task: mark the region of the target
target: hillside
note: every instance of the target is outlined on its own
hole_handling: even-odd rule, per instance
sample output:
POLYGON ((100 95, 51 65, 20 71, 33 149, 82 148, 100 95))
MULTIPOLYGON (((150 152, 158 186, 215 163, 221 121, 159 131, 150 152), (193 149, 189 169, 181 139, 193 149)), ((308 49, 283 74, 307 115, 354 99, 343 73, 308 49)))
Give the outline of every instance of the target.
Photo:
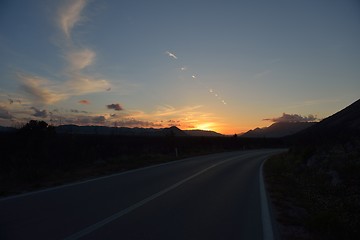
POLYGON ((257 138, 276 138, 291 135, 303 130, 312 126, 316 123, 314 122, 277 122, 268 127, 262 128, 257 128, 249 131, 243 134, 242 133, 242 137, 257 138))
POLYGON ((323 141, 330 142, 335 140, 338 141, 343 139, 345 141, 352 137, 358 138, 360 133, 360 99, 358 100, 342 110, 323 120, 309 128, 295 134, 289 138, 298 142, 304 142, 323 141))
POLYGON ((0 126, 0 133, 9 133, 16 132, 16 129, 11 127, 6 127, 0 126))
POLYGON ((59 134, 71 134, 94 135, 111 135, 134 136, 167 136, 171 135, 176 136, 187 136, 185 132, 176 127, 164 128, 160 129, 150 128, 132 128, 122 127, 118 128, 102 126, 88 126, 66 125, 56 126, 56 132, 59 134))
MULTIPOLYGON (((223 137, 223 135, 214 131, 200 130, 182 130, 177 127, 173 126, 168 128, 162 128, 158 129, 152 128, 137 128, 119 127, 119 128, 103 126, 89 126, 67 125, 61 125, 55 127, 56 133, 61 134, 69 134, 92 135, 109 135, 132 136, 162 136, 197 137, 223 137)), ((9 127, 4 127, 0 126, 0 133, 11 132, 16 132, 17 129, 9 127)))
POLYGON ((281 239, 330 239, 358 239, 360 226, 360 188, 360 102, 359 100, 344 109, 308 128, 287 138, 291 146, 289 152, 271 159, 264 165, 265 178, 276 214, 276 218, 281 239))
POLYGON ((225 136, 221 134, 214 131, 198 130, 184 130, 185 133, 190 136, 195 136, 195 137, 199 136, 204 137, 221 137, 225 136))

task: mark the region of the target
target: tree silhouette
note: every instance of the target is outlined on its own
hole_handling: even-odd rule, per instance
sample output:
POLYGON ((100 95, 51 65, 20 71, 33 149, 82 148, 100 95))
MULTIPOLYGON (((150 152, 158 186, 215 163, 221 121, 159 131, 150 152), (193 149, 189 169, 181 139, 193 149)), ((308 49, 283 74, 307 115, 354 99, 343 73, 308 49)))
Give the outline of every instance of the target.
POLYGON ((21 134, 40 135, 50 135, 55 133, 55 129, 53 126, 49 125, 44 121, 32 120, 31 120, 23 126, 19 131, 21 134))

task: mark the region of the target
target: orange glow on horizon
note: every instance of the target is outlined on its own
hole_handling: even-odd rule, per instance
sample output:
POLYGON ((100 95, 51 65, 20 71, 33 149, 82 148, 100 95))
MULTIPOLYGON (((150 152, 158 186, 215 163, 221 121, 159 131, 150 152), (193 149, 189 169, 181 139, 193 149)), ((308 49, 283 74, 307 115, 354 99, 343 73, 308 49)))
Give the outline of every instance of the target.
POLYGON ((194 124, 194 126, 188 128, 188 130, 196 130, 213 131, 218 132, 220 130, 216 125, 218 124, 211 122, 206 122, 204 123, 200 123, 194 124))

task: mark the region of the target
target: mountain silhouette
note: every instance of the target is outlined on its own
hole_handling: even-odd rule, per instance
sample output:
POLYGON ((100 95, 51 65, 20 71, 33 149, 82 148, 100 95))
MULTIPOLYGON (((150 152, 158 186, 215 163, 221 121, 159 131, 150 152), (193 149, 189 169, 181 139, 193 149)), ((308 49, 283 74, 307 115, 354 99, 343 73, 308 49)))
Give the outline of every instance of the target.
POLYGON ((216 131, 202 130, 184 130, 185 133, 190 136, 193 136, 198 137, 196 136, 205 137, 222 137, 225 135, 215 132, 216 131))
POLYGON ((345 140, 353 137, 358 138, 360 137, 360 99, 358 100, 342 110, 323 120, 307 129, 306 129, 291 136, 290 139, 301 142, 308 141, 312 142, 315 141, 324 141, 345 140))
POLYGON ((199 137, 214 137, 225 136, 221 134, 213 131, 197 130, 182 130, 175 126, 167 128, 162 128, 158 129, 152 128, 136 128, 118 127, 120 128, 101 126, 88 126, 66 125, 60 125, 55 128, 57 133, 62 134, 81 134, 104 135, 112 135, 135 136, 167 136, 186 137, 190 136, 199 137))
POLYGON ((178 136, 182 137, 189 136, 186 133, 177 127, 176 126, 172 126, 172 127, 162 129, 161 133, 166 136, 173 136, 180 137, 178 136))
POLYGON ((249 131, 241 135, 242 137, 257 138, 277 138, 286 136, 291 135, 310 127, 314 125, 316 123, 314 122, 277 122, 268 127, 261 128, 257 128, 249 131))

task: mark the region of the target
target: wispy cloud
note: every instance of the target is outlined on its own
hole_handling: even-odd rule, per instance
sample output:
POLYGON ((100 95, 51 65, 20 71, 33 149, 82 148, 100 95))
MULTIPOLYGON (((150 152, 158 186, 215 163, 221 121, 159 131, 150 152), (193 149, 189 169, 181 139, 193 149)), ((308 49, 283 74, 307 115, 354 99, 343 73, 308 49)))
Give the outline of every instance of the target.
POLYGON ((162 124, 157 123, 149 121, 145 121, 133 119, 123 119, 121 120, 115 121, 114 124, 118 127, 156 127, 163 127, 162 124))
POLYGON ((87 0, 69 0, 59 9, 58 16, 59 14, 58 19, 59 26, 62 31, 68 40, 69 39, 71 38, 71 32, 73 28, 82 18, 81 13, 82 11, 85 7, 87 3, 87 0))
POLYGON ((176 55, 175 54, 168 51, 166 51, 165 54, 166 54, 170 57, 175 58, 173 59, 178 59, 176 55))
POLYGON ((47 118, 48 114, 47 110, 43 109, 45 110, 41 110, 35 107, 31 107, 31 108, 34 112, 34 114, 32 116, 43 118, 47 118))
POLYGON ((78 113, 83 113, 87 114, 90 112, 84 111, 83 111, 75 109, 70 109, 70 112, 73 113, 80 114, 78 113))
POLYGON ((175 116, 181 114, 185 114, 189 112, 191 112, 202 107, 201 105, 194 106, 188 107, 178 108, 178 109, 174 107, 169 105, 164 105, 166 106, 159 106, 157 110, 154 114, 151 114, 155 117, 160 117, 171 116, 175 116))
POLYGON ((307 116, 303 116, 296 114, 291 114, 283 113, 283 115, 279 117, 263 119, 265 121, 269 121, 277 123, 278 122, 312 122, 318 120, 317 117, 311 114, 307 116))
POLYGON ((112 109, 116 111, 120 111, 124 109, 123 108, 120 104, 116 103, 117 104, 111 104, 107 105, 108 110, 109 109, 112 109))
MULTIPOLYGON (((69 75, 69 79, 63 83, 48 80, 48 79, 37 76, 27 74, 19 73, 18 76, 21 82, 20 89, 31 99, 34 104, 40 105, 53 104, 59 101, 64 100, 72 96, 84 95, 85 94, 97 92, 104 92, 110 85, 107 80, 95 78, 78 73, 69 75)), ((81 104, 89 104, 89 102, 81 102, 81 104)))
POLYGON ((90 49, 86 48, 84 49, 82 49, 70 51, 66 54, 66 58, 69 64, 69 70, 72 71, 79 71, 89 66, 94 62, 96 55, 96 53, 90 49))
POLYGON ((77 74, 71 74, 69 79, 65 84, 66 89, 68 89, 68 93, 72 95, 82 95, 90 93, 101 92, 103 92, 110 87, 110 83, 107 80, 103 79, 96 78, 79 73, 75 73, 77 74))
POLYGON ((13 115, 11 114, 10 113, 6 108, 0 105, 0 119, 2 119, 9 120, 13 118, 13 115))
POLYGON ((54 125, 68 124, 85 125, 106 125, 107 121, 107 119, 105 115, 101 114, 95 114, 93 115, 88 112, 84 111, 80 111, 75 109, 65 110, 66 111, 61 111, 57 109, 58 110, 53 110, 52 112, 48 112, 54 125))
POLYGON ((71 118, 64 120, 69 124, 86 125, 104 125, 106 122, 106 117, 102 115, 97 115, 99 116, 79 116, 74 119, 71 119, 71 118))
POLYGON ((79 95, 97 92, 101 92, 112 88, 111 87, 109 81, 86 74, 81 71, 90 66, 95 62, 96 54, 92 49, 82 46, 74 45, 71 40, 71 31, 76 24, 82 19, 83 19, 82 12, 88 2, 87 0, 74 0, 72 1, 67 1, 60 9, 58 19, 59 25, 66 38, 66 43, 62 47, 62 51, 64 51, 65 59, 68 65, 64 73, 68 78, 64 85, 65 88, 69 89, 68 93, 72 95, 79 95))
POLYGON ((18 74, 19 79, 20 77, 21 83, 20 88, 32 99, 34 103, 42 105, 43 104, 51 104, 64 99, 66 98, 66 94, 63 94, 54 89, 56 87, 50 84, 50 83, 47 79, 40 77, 31 75, 23 74, 18 74))
MULTIPOLYGON (((56 16, 59 27, 65 38, 65 43, 60 45, 60 49, 63 53, 67 66, 60 75, 64 77, 55 81, 51 80, 45 77, 37 76, 29 74, 17 73, 21 83, 20 89, 29 96, 33 104, 41 105, 48 104, 53 104, 61 100, 65 100, 71 96, 81 95, 85 94, 105 91, 112 88, 108 80, 84 73, 83 70, 93 64, 96 57, 96 53, 88 47, 74 45, 71 36, 72 31, 75 25, 79 23, 82 18, 83 20, 82 12, 88 2, 87 0, 67 0, 59 9, 58 14, 56 16)), ((83 102, 80 104, 88 104, 83 102)))

